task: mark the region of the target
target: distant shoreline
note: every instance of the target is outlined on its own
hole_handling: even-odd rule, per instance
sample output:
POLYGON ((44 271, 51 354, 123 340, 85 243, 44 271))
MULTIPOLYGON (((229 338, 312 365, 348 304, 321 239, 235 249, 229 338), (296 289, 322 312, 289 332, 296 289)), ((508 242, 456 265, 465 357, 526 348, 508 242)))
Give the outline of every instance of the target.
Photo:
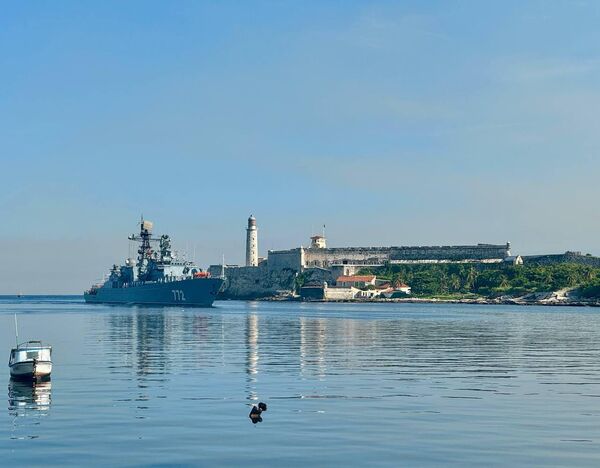
POLYGON ((271 302, 282 302, 289 301, 311 303, 345 303, 368 304, 390 303, 429 304, 455 304, 478 305, 500 305, 533 306, 559 306, 582 307, 600 307, 600 301, 591 301, 567 300, 559 301, 558 300, 550 301, 546 300, 532 301, 513 299, 488 299, 484 298, 462 299, 434 298, 409 298, 387 299, 371 299, 367 300, 359 299, 331 300, 311 300, 303 301, 295 297, 280 298, 272 297, 248 299, 245 300, 251 300, 271 302))
MULTIPOLYGON (((275 297, 271 297, 243 298, 218 298, 215 302, 223 302, 233 300, 239 301, 284 302, 327 303, 383 304, 383 303, 434 304, 454 304, 477 305, 502 305, 525 306, 558 306, 581 307, 600 307, 600 301, 585 301, 573 299, 553 300, 554 299, 533 300, 511 299, 467 298, 437 298, 433 297, 423 298, 416 297, 389 299, 356 299, 334 300, 311 300, 303 301, 298 297, 284 296, 286 297, 275 297)), ((81 298, 83 301, 83 296, 76 294, 32 294, 24 295, 20 297, 13 294, 0 294, 0 300, 13 299, 39 299, 43 298, 68 299, 74 299, 81 298)))

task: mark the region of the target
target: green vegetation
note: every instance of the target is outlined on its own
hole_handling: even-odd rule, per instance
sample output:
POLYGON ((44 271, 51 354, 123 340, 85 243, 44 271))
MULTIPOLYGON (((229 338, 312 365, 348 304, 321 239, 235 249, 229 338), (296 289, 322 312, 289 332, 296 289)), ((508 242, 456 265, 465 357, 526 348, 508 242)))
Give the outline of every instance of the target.
POLYGON ((587 299, 593 299, 600 298, 600 278, 596 277, 594 280, 587 282, 583 285, 581 287, 578 292, 580 296, 587 299))
POLYGON ((295 277, 294 284, 294 291, 299 291, 306 282, 306 278, 305 274, 301 273, 300 273, 295 277))
POLYGON ((579 288, 579 293, 586 298, 600 298, 600 268, 574 263, 562 263, 549 265, 522 265, 518 266, 495 264, 407 264, 387 265, 382 267, 363 269, 360 274, 375 274, 378 278, 393 281, 401 281, 411 286, 413 294, 418 297, 483 297, 490 298, 504 295, 519 296, 537 292, 555 291, 566 288, 579 288))

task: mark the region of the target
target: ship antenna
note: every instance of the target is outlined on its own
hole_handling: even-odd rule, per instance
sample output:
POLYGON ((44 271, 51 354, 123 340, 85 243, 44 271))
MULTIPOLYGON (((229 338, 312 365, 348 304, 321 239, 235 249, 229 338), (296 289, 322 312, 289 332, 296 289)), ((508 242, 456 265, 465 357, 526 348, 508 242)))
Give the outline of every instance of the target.
POLYGON ((15 334, 16 344, 18 348, 18 332, 17 319, 17 315, 15 312, 14 316, 15 328, 15 334))

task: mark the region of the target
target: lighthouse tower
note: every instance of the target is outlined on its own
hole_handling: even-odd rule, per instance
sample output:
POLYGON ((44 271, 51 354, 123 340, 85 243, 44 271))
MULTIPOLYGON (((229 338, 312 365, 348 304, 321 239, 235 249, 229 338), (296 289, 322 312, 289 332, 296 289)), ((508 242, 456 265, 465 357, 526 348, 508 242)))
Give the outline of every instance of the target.
POLYGON ((257 228, 255 216, 251 215, 248 219, 247 235, 246 244, 246 266, 258 266, 258 247, 257 228))

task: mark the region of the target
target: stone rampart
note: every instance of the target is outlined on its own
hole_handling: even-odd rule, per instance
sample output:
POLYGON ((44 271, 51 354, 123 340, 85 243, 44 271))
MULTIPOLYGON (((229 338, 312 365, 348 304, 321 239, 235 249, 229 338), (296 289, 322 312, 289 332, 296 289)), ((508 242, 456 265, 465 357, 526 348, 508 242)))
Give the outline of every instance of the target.
POLYGON ((325 300, 334 300, 332 301, 341 300, 349 300, 354 299, 360 290, 356 288, 352 287, 346 288, 338 288, 326 287, 323 294, 325 300))
POLYGON ((391 247, 390 260, 449 260, 453 261, 468 260, 479 260, 502 259, 506 258, 509 254, 510 248, 510 244, 501 245, 480 244, 469 246, 434 246, 412 247, 391 247))
POLYGON ((268 251, 268 267, 270 271, 290 269, 295 271, 299 271, 302 269, 304 258, 304 249, 300 248, 280 251, 268 251))
POLYGON ((600 268, 600 258, 589 255, 583 255, 579 253, 571 252, 567 252, 563 254, 540 255, 528 256, 523 256, 523 262, 527 265, 533 264, 534 265, 546 265, 564 263, 574 263, 592 266, 593 267, 600 268))
MULTIPOLYGON (((294 289, 297 272, 289 269, 284 269, 273 271, 269 270, 265 261, 256 267, 225 267, 225 282, 224 287, 218 298, 225 299, 251 299, 275 296, 279 294, 291 292, 294 289)), ((221 266, 215 266, 215 271, 221 271, 221 266)))
POLYGON ((330 269, 316 268, 308 268, 303 270, 302 274, 305 284, 321 284, 325 282, 332 284, 337 278, 330 269))
POLYGON ((391 261, 469 261, 473 262, 488 261, 501 261, 509 255, 510 244, 497 245, 487 244, 479 244, 470 246, 428 246, 402 247, 358 247, 314 249, 304 249, 304 266, 328 268, 332 265, 348 263, 369 263, 376 264, 391 261))
POLYGON ((389 259, 390 253, 390 248, 337 248, 315 249, 305 249, 304 254, 304 267, 318 267, 327 268, 331 265, 337 263, 367 262, 372 263, 380 263, 385 262, 389 259))

